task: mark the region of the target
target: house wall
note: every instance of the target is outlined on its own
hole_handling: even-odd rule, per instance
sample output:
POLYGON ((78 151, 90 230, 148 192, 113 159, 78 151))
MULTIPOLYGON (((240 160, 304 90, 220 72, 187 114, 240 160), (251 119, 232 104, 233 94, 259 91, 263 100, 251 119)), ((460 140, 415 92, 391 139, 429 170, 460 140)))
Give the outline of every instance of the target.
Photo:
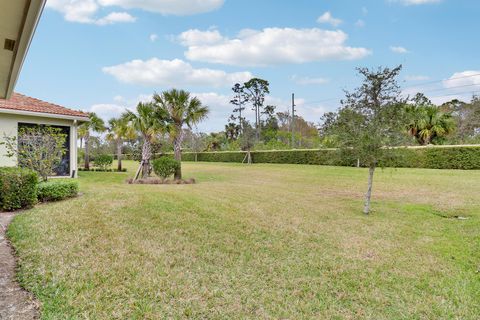
MULTIPOLYGON (((4 136, 17 137, 18 129, 18 123, 29 123, 49 125, 67 126, 70 127, 70 177, 75 170, 75 176, 78 172, 77 163, 77 126, 75 120, 60 119, 21 115, 9 114, 0 113, 0 142, 4 141, 4 136)), ((17 163, 17 159, 13 157, 6 157, 6 150, 4 145, 0 145, 0 166, 15 166, 17 163)))

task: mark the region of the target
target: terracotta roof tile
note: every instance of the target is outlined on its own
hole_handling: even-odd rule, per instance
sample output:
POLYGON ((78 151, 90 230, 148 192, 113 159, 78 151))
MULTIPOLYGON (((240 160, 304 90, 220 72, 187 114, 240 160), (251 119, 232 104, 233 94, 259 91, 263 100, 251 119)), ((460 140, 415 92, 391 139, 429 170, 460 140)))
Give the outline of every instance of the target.
POLYGON ((51 114, 60 115, 80 117, 88 117, 87 113, 75 110, 70 109, 54 104, 50 103, 37 99, 26 96, 18 93, 13 93, 10 99, 0 99, 0 109, 5 109, 23 111, 51 114))

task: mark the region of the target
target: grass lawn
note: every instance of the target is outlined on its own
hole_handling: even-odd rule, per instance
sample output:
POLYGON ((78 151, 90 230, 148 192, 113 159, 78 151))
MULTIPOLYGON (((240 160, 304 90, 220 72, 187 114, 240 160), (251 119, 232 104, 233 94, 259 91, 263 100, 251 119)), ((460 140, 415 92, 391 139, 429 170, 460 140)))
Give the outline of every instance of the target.
POLYGON ((19 254, 19 281, 41 300, 43 319, 78 318, 107 319, 214 318, 221 319, 270 318, 297 319, 478 319, 480 314, 480 171, 461 171, 414 169, 378 169, 374 182, 372 215, 361 214, 363 193, 366 189, 367 173, 366 169, 293 165, 198 163, 184 163, 184 177, 196 177, 196 185, 126 185, 123 180, 135 173, 136 164, 127 161, 128 173, 80 172, 81 198, 39 206, 16 217, 7 232, 19 254), (452 216, 468 217, 462 221, 452 216))

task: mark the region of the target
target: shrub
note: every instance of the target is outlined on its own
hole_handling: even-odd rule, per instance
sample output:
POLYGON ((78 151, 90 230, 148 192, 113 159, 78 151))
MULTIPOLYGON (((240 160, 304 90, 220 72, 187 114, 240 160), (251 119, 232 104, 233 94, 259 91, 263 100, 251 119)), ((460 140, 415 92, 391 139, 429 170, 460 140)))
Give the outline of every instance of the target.
POLYGON ((164 179, 165 179, 174 174, 176 170, 180 167, 180 163, 172 158, 170 157, 164 156, 157 159, 153 160, 152 165, 154 171, 156 175, 164 179))
POLYGON ((77 196, 78 194, 78 182, 75 180, 68 179, 62 180, 56 180, 45 182, 38 184, 37 191, 38 200, 42 202, 53 201, 57 201, 77 196))
POLYGON ((100 154, 102 155, 97 155, 94 160, 94 165, 99 168, 105 170, 112 165, 113 161, 113 157, 112 155, 104 154, 100 154))
POLYGON ((37 196, 38 174, 30 169, 11 167, 6 168, 1 166, 0 171, 0 210, 12 211, 13 210, 32 207, 37 202, 37 196))

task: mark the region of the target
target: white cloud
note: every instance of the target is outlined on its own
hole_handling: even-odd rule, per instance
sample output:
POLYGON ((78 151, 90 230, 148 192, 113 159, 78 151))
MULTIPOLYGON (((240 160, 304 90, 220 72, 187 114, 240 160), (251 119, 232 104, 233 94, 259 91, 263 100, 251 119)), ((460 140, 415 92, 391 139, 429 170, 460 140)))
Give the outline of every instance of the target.
POLYGON ((367 15, 368 13, 369 12, 367 7, 362 7, 361 10, 363 15, 367 15))
POLYGON ((99 4, 103 6, 119 6, 128 9, 141 9, 147 11, 159 13, 166 15, 190 15, 203 13, 215 10, 223 6, 224 0, 98 0, 99 4))
POLYGON ((188 63, 180 59, 168 60, 162 60, 157 58, 153 58, 148 60, 136 60, 113 66, 102 68, 103 72, 111 75, 121 82, 149 86, 156 86, 160 85, 169 86, 177 86, 192 85, 221 87, 222 86, 231 86, 237 82, 244 82, 252 78, 251 72, 243 72, 227 73, 223 70, 219 70, 204 68, 195 69, 188 63))
POLYGON ((150 41, 152 42, 156 42, 158 39, 158 35, 156 34, 151 34, 149 37, 150 41))
POLYGON ((117 23, 130 22, 134 22, 136 18, 125 12, 114 12, 110 13, 104 17, 100 18, 95 17, 101 6, 94 0, 48 0, 46 6, 62 13, 66 21, 90 24, 105 25, 117 23))
POLYGON ((50 0, 46 2, 46 7, 51 8, 62 13, 64 16, 65 20, 72 22, 87 23, 93 23, 96 21, 92 18, 99 9, 99 6, 95 0, 80 0, 76 1, 60 0, 50 0))
POLYGON ((360 59, 371 54, 370 50, 360 47, 350 47, 345 45, 348 35, 341 30, 331 31, 316 28, 306 29, 282 28, 266 28, 260 31, 251 29, 243 30, 233 40, 222 36, 218 33, 213 36, 209 33, 196 30, 190 30, 183 33, 184 43, 188 47, 185 55, 189 60, 232 65, 249 66, 263 66, 287 63, 302 63, 326 60, 351 60, 360 59))
POLYGON ((325 78, 319 77, 313 77, 315 78, 309 77, 303 77, 295 75, 294 74, 291 78, 296 84, 303 85, 319 85, 324 84, 329 82, 329 80, 325 78))
POLYGON ((224 39, 218 30, 213 30, 203 31, 196 29, 191 29, 181 33, 178 37, 181 44, 185 46, 192 46, 213 44, 221 42, 224 39))
POLYGON ((390 0, 390 2, 399 2, 403 4, 408 6, 417 5, 429 4, 438 3, 442 1, 443 0, 390 0))
POLYGON ((408 81, 423 81, 431 79, 427 76, 421 75, 407 75, 406 77, 405 75, 405 80, 408 81))
POLYGON ((355 22, 355 26, 359 28, 365 27, 366 24, 364 20, 360 19, 355 22))
POLYGON ((318 18, 317 21, 319 23, 323 23, 333 25, 331 26, 336 27, 342 23, 342 20, 337 18, 334 18, 331 13, 332 12, 327 11, 318 18))
POLYGON ((405 48, 401 46, 390 46, 390 50, 395 53, 401 54, 405 54, 410 52, 405 48))
POLYGON ((136 18, 125 12, 113 12, 102 18, 97 20, 95 23, 99 25, 107 25, 116 23, 120 23, 135 22, 136 18))
POLYGON ((96 17, 101 8, 113 6, 121 7, 125 9, 140 9, 152 12, 160 13, 166 15, 190 15, 208 12, 217 9, 223 5, 224 0, 48 0, 46 6, 63 14, 66 21, 91 24, 105 25, 120 22, 132 22, 136 19, 126 12, 113 12, 102 18, 96 17))

